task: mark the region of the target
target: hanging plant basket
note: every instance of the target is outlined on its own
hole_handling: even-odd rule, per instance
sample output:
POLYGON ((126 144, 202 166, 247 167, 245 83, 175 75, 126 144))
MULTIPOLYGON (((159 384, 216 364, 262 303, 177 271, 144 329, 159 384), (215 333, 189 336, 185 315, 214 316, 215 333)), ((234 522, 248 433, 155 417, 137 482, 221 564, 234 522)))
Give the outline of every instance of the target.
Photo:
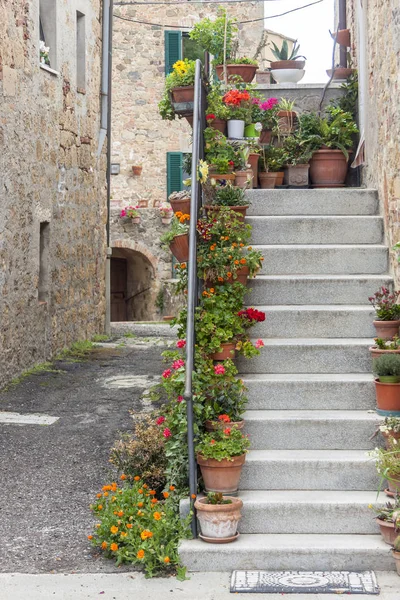
POLYGON ((180 87, 172 88, 171 91, 172 99, 173 103, 190 103, 194 102, 194 86, 186 86, 184 87, 180 87))
POLYGON ((190 204, 191 200, 190 196, 180 193, 180 197, 175 198, 172 196, 169 197, 169 202, 174 212, 174 213, 179 212, 190 215, 190 204))
MULTIPOLYGON (((336 80, 341 80, 343 81, 348 79, 355 71, 356 70, 352 68, 342 67, 336 67, 334 70, 333 78, 331 79, 336 80)), ((332 74, 332 69, 330 69, 325 71, 330 78, 332 74)))
MULTIPOLYGON (((226 66, 228 81, 236 76, 240 76, 245 83, 251 83, 255 75, 259 65, 239 64, 227 64, 226 66)), ((217 75, 220 80, 224 80, 224 69, 223 65, 216 65, 216 71, 217 75)))
POLYGON ((189 234, 182 234, 175 237, 169 246, 172 253, 178 261, 180 263, 188 261, 189 257, 189 234))

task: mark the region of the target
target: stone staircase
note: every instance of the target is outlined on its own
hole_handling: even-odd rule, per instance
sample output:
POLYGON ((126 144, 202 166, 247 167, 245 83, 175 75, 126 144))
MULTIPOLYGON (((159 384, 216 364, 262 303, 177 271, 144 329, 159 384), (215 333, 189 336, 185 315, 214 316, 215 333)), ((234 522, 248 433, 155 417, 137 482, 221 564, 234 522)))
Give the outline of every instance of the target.
POLYGON ((358 189, 322 190, 256 190, 248 192, 252 203, 247 221, 253 225, 253 246, 261 249, 265 258, 262 273, 249 284, 248 304, 266 311, 266 321, 254 327, 254 338, 263 338, 265 345, 259 358, 239 361, 239 368, 249 390, 249 403, 245 419, 252 446, 243 469, 239 493, 244 503, 239 539, 235 543, 224 545, 206 544, 200 540, 182 541, 180 551, 183 563, 192 571, 226 571, 234 569, 300 570, 393 570, 394 564, 388 546, 382 541, 368 504, 375 503, 378 480, 374 465, 366 458, 366 451, 377 443, 371 438, 379 419, 372 410, 376 404, 368 348, 374 335, 373 313, 367 299, 379 286, 390 284, 392 280, 388 273, 388 252, 383 240, 383 224, 375 191, 358 189))

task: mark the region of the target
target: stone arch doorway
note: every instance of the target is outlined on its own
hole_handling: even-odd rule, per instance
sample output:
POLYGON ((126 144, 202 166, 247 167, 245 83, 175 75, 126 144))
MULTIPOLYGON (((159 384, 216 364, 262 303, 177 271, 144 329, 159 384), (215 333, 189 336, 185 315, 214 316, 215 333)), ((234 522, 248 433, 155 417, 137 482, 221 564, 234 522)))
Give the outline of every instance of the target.
POLYGON ((155 300, 158 290, 156 279, 156 266, 157 259, 149 254, 147 250, 137 243, 126 241, 118 241, 113 243, 111 262, 111 321, 136 321, 153 320, 155 316, 155 300))

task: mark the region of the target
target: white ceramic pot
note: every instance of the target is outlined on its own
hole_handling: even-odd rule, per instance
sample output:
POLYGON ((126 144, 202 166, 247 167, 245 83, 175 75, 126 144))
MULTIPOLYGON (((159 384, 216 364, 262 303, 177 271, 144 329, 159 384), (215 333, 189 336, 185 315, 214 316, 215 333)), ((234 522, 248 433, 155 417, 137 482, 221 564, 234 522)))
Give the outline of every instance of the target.
POLYGON ((278 69, 274 70, 271 70, 271 74, 274 79, 278 84, 287 83, 297 83, 304 77, 305 71, 304 69, 278 69))
POLYGON ((232 139, 243 139, 244 137, 245 120, 228 120, 227 124, 228 130, 228 137, 232 139))

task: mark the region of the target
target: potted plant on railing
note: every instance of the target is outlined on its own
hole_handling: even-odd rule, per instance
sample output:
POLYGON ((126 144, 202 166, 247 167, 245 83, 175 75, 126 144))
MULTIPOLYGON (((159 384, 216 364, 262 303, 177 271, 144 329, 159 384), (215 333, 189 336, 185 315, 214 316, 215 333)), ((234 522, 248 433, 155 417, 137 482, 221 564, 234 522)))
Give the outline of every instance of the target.
POLYGON ((304 114, 300 117, 300 126, 304 143, 312 149, 313 153, 310 162, 310 175, 313 187, 343 187, 347 174, 349 151, 354 146, 354 136, 359 132, 351 114, 333 106, 328 106, 326 110, 328 114, 326 118, 320 117, 314 113, 304 114))
MULTIPOLYGON (((232 58, 227 59, 226 69, 228 82, 235 81, 238 77, 245 83, 251 83, 253 80, 258 68, 258 63, 255 59, 243 56, 245 57, 241 57, 232 59, 232 58)), ((224 81, 224 64, 216 65, 216 72, 219 79, 224 81)))
POLYGON ((245 189, 235 186, 228 182, 226 185, 210 185, 213 189, 212 199, 212 203, 204 206, 205 212, 213 212, 217 217, 221 206, 222 207, 228 207, 238 215, 238 218, 244 221, 244 217, 249 206, 249 202, 245 197, 245 189))
POLYGON ((162 235, 160 239, 164 246, 170 249, 171 252, 180 263, 187 262, 189 255, 189 224, 190 216, 187 214, 182 214, 178 211, 171 220, 171 228, 166 233, 162 235))
POLYGON ((175 214, 178 212, 190 215, 190 205, 191 199, 190 194, 187 189, 182 191, 177 191, 171 193, 168 199, 171 206, 175 214))
POLYGON ((383 286, 372 296, 371 295, 368 299, 374 308, 376 312, 377 319, 373 321, 376 331, 377 337, 386 340, 393 338, 399 334, 400 320, 400 305, 398 302, 400 291, 394 291, 392 292, 387 288, 383 286))
POLYGON ((398 336, 394 336, 392 340, 387 340, 380 338, 375 338, 374 340, 375 344, 369 348, 371 355, 371 359, 375 359, 385 354, 400 354, 400 339, 398 336))
POLYGON ((263 101, 259 98, 252 98, 251 117, 253 123, 260 122, 262 127, 259 139, 260 144, 270 144, 273 132, 278 128, 278 106, 279 102, 277 98, 270 98, 263 101))
POLYGON ((400 356, 396 354, 387 354, 378 358, 373 361, 373 369, 376 376, 375 382, 377 406, 377 413, 386 416, 392 415, 400 416, 400 356))
POLYGON ((400 437, 400 417, 386 417, 383 424, 379 425, 379 430, 382 434, 385 440, 386 447, 389 448, 399 443, 400 437))
POLYGON ((284 173, 284 184, 294 188, 309 188, 309 172, 310 166, 309 162, 312 155, 310 148, 304 145, 299 134, 295 134, 284 138, 283 147, 285 156, 284 173))
POLYGON ((385 505, 377 507, 370 506, 370 508, 374 510, 376 514, 376 520, 380 530, 383 539, 386 544, 393 545, 394 542, 399 533, 398 532, 400 528, 400 496, 396 496, 394 503, 388 501, 385 505))
POLYGON ((121 210, 120 213, 120 218, 126 218, 130 219, 132 223, 137 224, 139 224, 141 219, 140 217, 139 206, 137 205, 135 206, 128 206, 121 210))
POLYGON ((374 460, 378 475, 380 476, 380 482, 379 491, 381 490, 385 481, 388 481, 388 487, 383 491, 390 497, 394 497, 400 493, 400 448, 396 445, 393 444, 389 449, 380 448, 376 448, 368 453, 369 457, 374 460))
POLYGON ((226 427, 226 428, 203 434, 196 448, 197 458, 197 462, 200 467, 204 482, 206 491, 220 492, 224 494, 236 492, 238 487, 241 472, 250 443, 249 439, 242 434, 241 430, 234 427, 226 427))
POLYGON ((228 129, 228 137, 232 139, 243 139, 244 135, 244 129, 246 122, 250 122, 250 110, 251 106, 250 101, 250 95, 247 90, 231 89, 224 94, 223 99, 222 99, 228 110, 228 119, 227 123, 228 129))
MULTIPOLYGON (((193 103, 194 98, 195 61, 186 59, 177 61, 173 66, 173 71, 166 76, 165 83, 165 89, 163 97, 158 106, 161 117, 165 120, 174 120, 175 114, 179 114, 183 111, 178 107, 173 104, 184 104, 193 103)), ((183 114, 189 114, 188 107, 184 107, 183 114)))
POLYGON ((277 83, 298 83, 304 76, 305 56, 299 55, 300 46, 297 44, 297 40, 294 42, 292 50, 290 52, 287 40, 283 40, 282 47, 279 49, 276 44, 272 41, 272 52, 277 61, 271 61, 271 74, 277 83), (297 60, 303 58, 304 60, 297 60))
POLYGON ((241 510, 243 503, 241 499, 236 497, 225 496, 219 492, 209 492, 206 497, 197 499, 194 506, 197 512, 197 517, 199 521, 201 532, 199 536, 203 541, 211 543, 228 543, 234 541, 239 535, 237 531, 238 524, 241 517, 241 510))
POLYGON ((173 210, 171 204, 168 202, 164 202, 159 205, 159 211, 161 218, 163 224, 168 225, 171 223, 173 215, 173 210))

